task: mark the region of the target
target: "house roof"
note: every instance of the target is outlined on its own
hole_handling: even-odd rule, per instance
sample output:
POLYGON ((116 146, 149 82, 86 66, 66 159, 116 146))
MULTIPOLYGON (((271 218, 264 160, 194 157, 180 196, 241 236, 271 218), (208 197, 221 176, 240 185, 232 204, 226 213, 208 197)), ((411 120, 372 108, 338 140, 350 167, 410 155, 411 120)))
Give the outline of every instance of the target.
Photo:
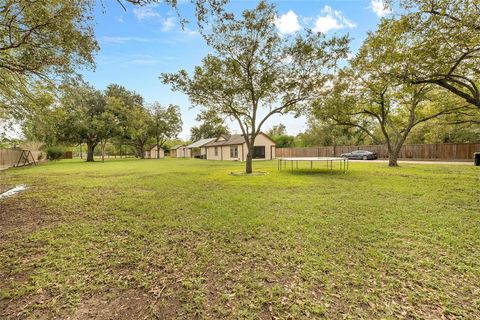
MULTIPOLYGON (((156 143, 155 145, 151 145, 150 147, 145 150, 147 151, 152 151, 154 148, 156 151, 156 143)), ((163 149, 161 146, 160 149, 161 150, 163 151, 163 149)))
MULTIPOLYGON (((225 140, 222 140, 218 141, 219 138, 215 139, 216 141, 211 142, 204 146, 210 147, 214 146, 231 145, 239 145, 245 143, 245 139, 243 134, 235 134, 228 137, 224 136, 225 140)), ((267 135, 263 133, 259 133, 259 135, 262 135, 266 137, 271 141, 274 143, 274 141, 267 135)))
POLYGON ((172 147, 171 146, 170 150, 175 150, 181 147, 184 147, 184 145, 177 145, 172 147))
POLYGON ((239 134, 235 134, 228 137, 222 137, 226 140, 222 140, 218 141, 219 138, 216 139, 216 141, 213 141, 207 144, 206 146, 210 147, 211 146, 233 145, 237 145, 245 143, 245 140, 243 135, 239 134))
POLYGON ((190 149, 194 148, 198 148, 203 146, 207 144, 216 140, 216 138, 209 138, 205 139, 201 139, 185 147, 190 149))

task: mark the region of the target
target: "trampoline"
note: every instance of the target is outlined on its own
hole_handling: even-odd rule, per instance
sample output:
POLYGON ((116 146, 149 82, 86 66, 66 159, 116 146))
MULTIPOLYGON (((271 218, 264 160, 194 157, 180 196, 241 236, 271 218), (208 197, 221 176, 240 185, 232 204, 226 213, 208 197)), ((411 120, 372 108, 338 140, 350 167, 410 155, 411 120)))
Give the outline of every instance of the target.
POLYGON ((310 169, 313 169, 313 162, 326 162, 326 167, 332 171, 334 166, 334 162, 339 162, 339 169, 346 173, 348 170, 349 163, 348 158, 338 157, 283 157, 278 159, 278 170, 287 169, 287 163, 290 162, 290 167, 291 171, 298 168, 298 162, 310 162, 310 169))

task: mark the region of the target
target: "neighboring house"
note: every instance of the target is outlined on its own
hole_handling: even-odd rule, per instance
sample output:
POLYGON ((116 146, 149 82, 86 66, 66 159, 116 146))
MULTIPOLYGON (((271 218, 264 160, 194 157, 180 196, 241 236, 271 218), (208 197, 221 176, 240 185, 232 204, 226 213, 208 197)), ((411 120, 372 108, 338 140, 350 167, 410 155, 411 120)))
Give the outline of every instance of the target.
MULTIPOLYGON (((248 151, 244 136, 244 135, 238 134, 228 136, 222 136, 203 146, 206 148, 206 159, 215 160, 220 160, 245 161, 248 151)), ((253 159, 257 159, 270 160, 275 158, 275 142, 263 132, 257 135, 254 144, 253 159)))
POLYGON ((170 155, 171 157, 182 158, 189 158, 191 157, 190 153, 190 149, 188 149, 183 145, 178 145, 171 148, 170 149, 170 155))
MULTIPOLYGON (((157 148, 158 147, 154 146, 153 147, 145 152, 145 158, 156 159, 157 159, 157 148)), ((159 153, 159 158, 164 158, 165 156, 164 151, 160 146, 159 153)))
POLYGON ((190 157, 201 158, 206 158, 206 149, 205 145, 216 140, 218 138, 208 138, 206 139, 202 139, 195 142, 191 144, 186 146, 185 148, 189 150, 190 156, 190 157))

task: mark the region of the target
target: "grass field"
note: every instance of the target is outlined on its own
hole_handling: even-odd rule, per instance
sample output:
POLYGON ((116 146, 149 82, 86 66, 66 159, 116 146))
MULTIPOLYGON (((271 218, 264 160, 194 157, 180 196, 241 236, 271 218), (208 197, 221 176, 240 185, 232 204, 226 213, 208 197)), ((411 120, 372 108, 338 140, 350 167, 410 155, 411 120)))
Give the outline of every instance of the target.
POLYGON ((478 318, 480 311, 480 169, 472 166, 438 165, 404 165, 399 168, 389 168, 383 163, 354 163, 346 175, 320 169, 276 172, 276 162, 255 162, 255 169, 268 172, 266 176, 230 176, 229 171, 242 171, 244 164, 212 161, 163 159, 159 160, 121 160, 102 163, 86 163, 75 160, 0 172, 0 189, 24 183, 30 188, 14 197, 0 200, 0 318, 143 319, 209 318, 213 319, 410 318, 427 319, 450 318, 478 318))

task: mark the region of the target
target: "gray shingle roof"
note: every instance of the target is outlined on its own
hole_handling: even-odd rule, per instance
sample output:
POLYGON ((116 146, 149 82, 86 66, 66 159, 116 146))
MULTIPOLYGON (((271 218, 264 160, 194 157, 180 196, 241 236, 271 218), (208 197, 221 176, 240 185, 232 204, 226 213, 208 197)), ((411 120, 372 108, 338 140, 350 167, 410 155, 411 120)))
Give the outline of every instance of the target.
POLYGON ((179 148, 185 146, 183 145, 177 145, 172 147, 171 146, 170 150, 175 150, 179 148))
POLYGON ((241 134, 236 134, 232 135, 225 140, 219 141, 214 141, 207 144, 206 146, 213 146, 232 145, 236 145, 243 144, 245 141, 244 136, 241 134))
POLYGON ((185 147, 190 149, 193 148, 198 148, 203 146, 207 144, 216 140, 216 138, 209 138, 205 139, 201 139, 185 147))

